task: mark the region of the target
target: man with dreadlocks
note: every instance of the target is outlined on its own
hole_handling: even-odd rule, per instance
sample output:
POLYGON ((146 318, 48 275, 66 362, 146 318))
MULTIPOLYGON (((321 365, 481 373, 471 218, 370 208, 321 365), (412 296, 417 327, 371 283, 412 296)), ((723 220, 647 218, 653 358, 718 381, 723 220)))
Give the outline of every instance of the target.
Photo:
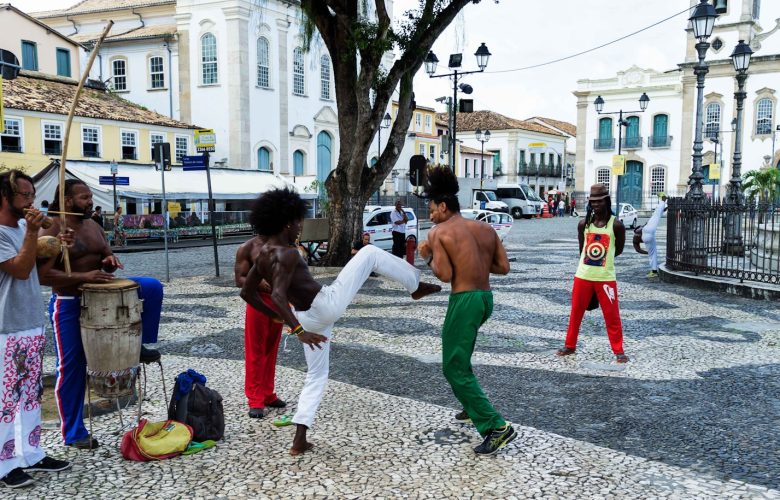
POLYGON ((294 245, 299 236, 306 211, 306 205, 297 193, 288 189, 276 189, 264 193, 253 205, 251 218, 256 231, 266 242, 256 248, 257 254, 242 287, 241 296, 249 305, 271 318, 281 318, 290 328, 290 333, 310 348, 304 349, 307 365, 307 375, 292 422, 298 426, 289 454, 300 455, 313 447, 307 440, 307 430, 312 426, 316 411, 323 397, 328 378, 330 342, 334 323, 345 313, 346 309, 372 272, 376 272, 402 284, 415 300, 441 290, 441 286, 420 282, 420 271, 402 259, 397 258, 371 245, 366 246, 354 255, 331 285, 325 287, 313 279, 306 264, 294 245), (272 289, 271 298, 276 310, 267 306, 261 298, 260 287, 262 280, 268 281, 272 289))
POLYGON ((454 173, 447 167, 435 167, 428 173, 428 191, 430 219, 436 226, 429 231, 427 240, 420 244, 419 253, 440 280, 453 283, 442 331, 443 373, 464 409, 455 418, 462 421, 472 420, 484 441, 473 450, 480 455, 491 455, 516 438, 517 433, 494 408, 483 392, 472 370, 471 361, 478 329, 492 315, 493 299, 489 279, 491 273, 505 275, 510 271, 507 254, 495 230, 487 223, 464 219, 461 215, 457 194, 459 187, 454 173))
POLYGON ((625 241, 625 226, 611 213, 611 199, 606 185, 598 183, 591 186, 590 195, 585 218, 578 225, 578 234, 580 254, 579 265, 575 275, 572 293, 572 302, 569 323, 564 347, 557 351, 556 356, 567 356, 575 353, 578 335, 585 311, 594 294, 597 298, 605 320, 609 341, 618 363, 626 363, 629 359, 624 353, 622 341, 622 328, 618 300, 614 259, 623 252, 625 241))

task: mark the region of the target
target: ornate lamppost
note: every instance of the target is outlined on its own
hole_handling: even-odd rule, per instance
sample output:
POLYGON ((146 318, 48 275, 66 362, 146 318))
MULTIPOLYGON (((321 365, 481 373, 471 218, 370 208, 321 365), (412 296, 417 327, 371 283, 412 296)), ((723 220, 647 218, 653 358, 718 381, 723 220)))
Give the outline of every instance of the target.
POLYGON ((476 129, 475 134, 477 140, 481 143, 480 166, 480 189, 484 188, 483 187, 484 171, 484 144, 490 140, 491 134, 490 130, 485 130, 484 132, 480 129, 476 129))
POLYGON ((741 39, 731 55, 736 74, 735 78, 739 89, 734 94, 737 106, 735 141, 732 163, 732 175, 727 190, 727 213, 725 221, 725 233, 724 252, 731 255, 744 255, 744 245, 741 228, 741 213, 744 209, 745 201, 741 183, 741 171, 743 120, 744 99, 746 99, 745 84, 748 77, 747 73, 753 50, 741 39))
MULTIPOLYGON (((377 130, 378 134, 378 144, 377 165, 379 164, 379 160, 381 156, 381 131, 384 127, 384 129, 389 128, 391 123, 391 117, 389 113, 386 113, 383 118, 381 124, 377 130)), ((377 205, 381 204, 380 203, 379 192, 378 188, 376 192, 377 200, 377 205)))

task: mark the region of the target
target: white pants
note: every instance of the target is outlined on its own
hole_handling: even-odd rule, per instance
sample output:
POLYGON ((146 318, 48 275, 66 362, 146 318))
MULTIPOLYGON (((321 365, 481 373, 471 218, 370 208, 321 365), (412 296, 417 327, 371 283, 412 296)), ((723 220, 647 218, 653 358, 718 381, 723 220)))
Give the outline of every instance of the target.
POLYGON ((43 327, 14 333, 0 334, 0 375, 2 379, 0 386, 1 401, 0 416, 0 478, 4 477, 12 470, 18 467, 28 467, 37 463, 45 457, 45 452, 39 447, 41 432, 41 412, 40 403, 43 392, 42 379, 42 364, 45 340, 43 327))
POLYGON ((346 309, 372 272, 377 273, 400 283, 411 293, 419 287, 420 271, 406 261, 379 249, 371 244, 364 247, 350 260, 330 286, 324 286, 314 299, 309 310, 295 312, 296 316, 301 325, 306 331, 320 334, 328 338, 328 342, 319 344, 323 349, 313 348, 303 344, 307 365, 307 376, 298 403, 297 410, 292 420, 296 424, 300 424, 311 427, 325 391, 328 379, 330 342, 334 323, 345 313, 346 309))
POLYGON ((666 206, 666 201, 659 201, 659 203, 650 219, 642 229, 642 241, 647 247, 649 263, 651 271, 657 271, 658 269, 657 249, 656 240, 656 231, 666 206))

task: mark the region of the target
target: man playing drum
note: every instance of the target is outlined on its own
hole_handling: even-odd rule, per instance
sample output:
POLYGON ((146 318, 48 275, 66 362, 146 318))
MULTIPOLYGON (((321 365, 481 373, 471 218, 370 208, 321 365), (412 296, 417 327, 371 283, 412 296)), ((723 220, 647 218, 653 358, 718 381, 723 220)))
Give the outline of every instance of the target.
POLYGON ((43 391, 41 376, 45 338, 44 331, 45 319, 40 302, 41 293, 37 274, 53 264, 54 256, 48 259, 36 270, 37 237, 38 229, 46 222, 51 222, 42 213, 32 208, 35 192, 32 179, 18 170, 0 173, 0 373, 3 377, 3 389, 0 393, 0 481, 7 487, 16 488, 33 484, 33 479, 27 472, 36 471, 58 472, 70 467, 69 462, 48 458, 40 446, 41 426, 41 411, 40 402, 43 391))
MULTIPOLYGON (((86 450, 98 446, 97 440, 90 436, 84 425, 82 414, 86 384, 86 361, 80 333, 81 293, 78 287, 87 283, 108 283, 114 280, 113 272, 123 267, 119 260, 113 255, 102 230, 91 218, 93 204, 91 191, 83 181, 75 179, 65 180, 64 193, 64 203, 59 200, 59 185, 55 193, 55 200, 50 207, 51 211, 63 211, 82 215, 67 215, 67 227, 74 230, 74 244, 70 250, 71 276, 66 275, 63 262, 59 261, 46 273, 41 275, 41 283, 52 287, 52 294, 49 304, 49 313, 54 332, 56 363, 55 397, 61 421, 61 431, 64 444, 86 450)), ((142 326, 142 343, 156 343, 162 303, 162 284, 154 278, 136 277, 131 279, 140 285, 139 296, 143 303, 142 326)), ((160 355, 158 351, 142 347, 140 362, 159 361, 160 355)), ((55 218, 52 227, 41 231, 41 235, 56 235, 59 231, 59 220, 55 218)))
POLYGON ((301 231, 306 205, 297 193, 286 189, 276 189, 264 193, 254 204, 252 214, 256 232, 268 239, 258 249, 257 257, 245 280, 241 296, 248 304, 272 318, 284 320, 298 339, 310 347, 304 349, 307 365, 307 376, 300 396, 296 413, 292 420, 298 426, 290 453, 297 456, 313 447, 306 438, 308 428, 313 424, 316 412, 326 389, 329 367, 330 338, 334 324, 345 312, 347 307, 373 271, 401 283, 415 300, 439 291, 441 286, 420 282, 420 271, 404 260, 396 258, 372 245, 362 248, 349 262, 330 286, 324 286, 313 279, 307 265, 294 245, 301 231), (259 287, 263 279, 270 283, 272 290, 271 295, 276 311, 268 307, 261 298, 259 287))

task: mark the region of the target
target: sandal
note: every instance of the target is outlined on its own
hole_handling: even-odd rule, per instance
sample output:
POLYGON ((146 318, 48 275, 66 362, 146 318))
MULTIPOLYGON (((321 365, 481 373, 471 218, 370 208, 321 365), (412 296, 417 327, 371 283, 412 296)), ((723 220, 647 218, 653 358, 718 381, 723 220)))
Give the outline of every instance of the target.
POLYGON ((556 352, 556 356, 563 357, 563 356, 567 356, 573 354, 575 354, 576 350, 577 349, 567 348, 569 347, 565 347, 560 349, 556 352))
POLYGON ((272 424, 277 427, 281 427, 288 426, 293 424, 292 419, 292 415, 281 415, 273 420, 272 424))

